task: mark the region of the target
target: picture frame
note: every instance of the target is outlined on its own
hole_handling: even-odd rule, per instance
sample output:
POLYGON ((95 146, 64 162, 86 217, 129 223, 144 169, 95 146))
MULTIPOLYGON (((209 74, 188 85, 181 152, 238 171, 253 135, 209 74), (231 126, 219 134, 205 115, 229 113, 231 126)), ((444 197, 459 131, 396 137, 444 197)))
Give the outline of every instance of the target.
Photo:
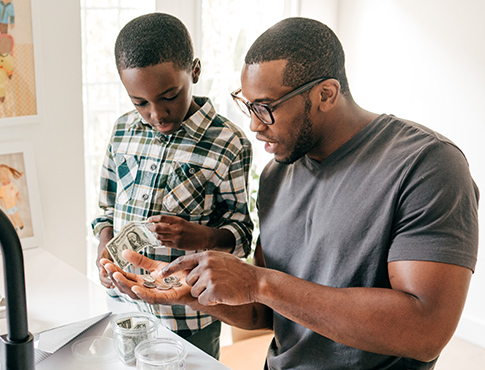
POLYGON ((0 19, 0 126, 7 126, 40 122, 42 111, 42 90, 43 86, 41 70, 40 23, 38 19, 38 2, 31 0, 3 0, 8 5, 14 7, 14 20, 8 21, 0 19), (5 61, 5 43, 10 37, 13 47, 10 62, 5 61), (2 67, 2 63, 6 63, 7 69, 2 67), (8 67, 12 67, 7 74, 8 67))
POLYGON ((0 144, 0 208, 9 217, 17 232, 23 249, 27 249, 37 247, 41 245, 43 238, 43 229, 37 176, 32 145, 27 142, 18 142, 16 143, 6 143, 0 144))

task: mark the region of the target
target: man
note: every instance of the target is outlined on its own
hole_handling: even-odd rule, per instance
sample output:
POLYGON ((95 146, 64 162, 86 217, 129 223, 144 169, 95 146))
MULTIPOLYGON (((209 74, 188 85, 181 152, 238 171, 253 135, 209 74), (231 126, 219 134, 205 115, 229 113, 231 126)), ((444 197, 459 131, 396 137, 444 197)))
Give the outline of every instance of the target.
POLYGON ((345 74, 343 50, 335 34, 319 21, 291 17, 280 22, 261 35, 248 51, 242 73, 242 89, 232 93, 235 100, 251 114, 251 128, 274 157, 262 173, 259 192, 260 239, 255 258, 257 266, 246 264, 229 255, 215 252, 182 257, 167 266, 129 252, 122 254, 132 263, 164 276, 175 273, 185 277, 187 285, 167 296, 144 288, 139 276, 119 273, 114 265, 105 265, 117 286, 130 296, 152 302, 184 301, 231 324, 248 329, 274 328, 275 337, 268 351, 266 368, 274 369, 432 369, 439 354, 453 334, 462 311, 477 256, 478 234, 478 190, 472 179, 463 153, 447 139, 426 127, 388 115, 378 115, 362 109, 352 99, 345 74))

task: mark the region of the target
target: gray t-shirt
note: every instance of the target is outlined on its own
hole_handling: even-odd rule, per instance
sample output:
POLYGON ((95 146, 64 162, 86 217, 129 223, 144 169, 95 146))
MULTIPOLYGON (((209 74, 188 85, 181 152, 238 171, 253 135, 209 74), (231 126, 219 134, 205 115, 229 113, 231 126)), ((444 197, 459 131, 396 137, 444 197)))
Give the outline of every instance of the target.
MULTIPOLYGON (((423 126, 388 115, 381 115, 321 163, 305 157, 290 165, 281 165, 272 160, 262 173, 258 200, 262 246, 266 266, 316 283, 333 287, 375 287, 390 288, 387 266, 389 261, 410 260, 436 261, 464 266, 473 270, 476 264, 478 244, 478 190, 471 177, 466 159, 461 151, 445 137, 423 126)), ((366 352, 334 342, 274 312, 275 337, 268 352, 268 369, 431 369, 433 364, 366 352)))

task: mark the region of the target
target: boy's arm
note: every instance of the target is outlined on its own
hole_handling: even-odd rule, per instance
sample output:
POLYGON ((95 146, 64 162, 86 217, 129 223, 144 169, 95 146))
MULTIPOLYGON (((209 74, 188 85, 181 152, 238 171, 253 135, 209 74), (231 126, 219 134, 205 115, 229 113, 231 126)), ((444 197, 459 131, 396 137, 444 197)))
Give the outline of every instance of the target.
POLYGON ((107 288, 114 288, 113 284, 109 278, 107 273, 103 266, 100 263, 100 259, 105 258, 111 260, 111 257, 105 246, 113 237, 113 220, 114 208, 116 197, 116 167, 111 153, 111 144, 107 150, 105 159, 101 169, 100 190, 99 205, 104 214, 92 221, 93 234, 99 239, 96 262, 99 273, 101 284, 107 288))
POLYGON ((245 138, 238 138, 243 144, 239 152, 233 161, 227 175, 221 183, 219 188, 220 192, 216 200, 216 207, 223 212, 220 218, 220 225, 217 227, 221 230, 228 230, 233 234, 235 242, 232 252, 235 256, 244 257, 248 255, 251 247, 253 224, 251 220, 249 206, 249 177, 252 159, 252 148, 250 142, 245 138))
MULTIPOLYGON (((250 250, 252 233, 252 224, 249 213, 247 190, 249 171, 251 160, 251 144, 247 140, 237 147, 237 152, 226 175, 219 185, 219 190, 215 196, 215 213, 218 219, 209 226, 202 225, 189 221, 177 216, 160 215, 149 217, 148 222, 152 223, 149 228, 161 242, 164 246, 181 250, 215 250, 227 252, 231 252, 237 256, 247 256, 250 250)), ((236 146, 231 144, 231 148, 236 146)))
POLYGON ((102 166, 100 180, 100 187, 99 206, 103 211, 103 215, 98 217, 92 221, 91 227, 92 226, 94 235, 99 238, 101 230, 107 227, 113 227, 113 217, 115 204, 116 200, 117 184, 116 166, 111 151, 111 145, 109 145, 107 149, 105 158, 102 166))

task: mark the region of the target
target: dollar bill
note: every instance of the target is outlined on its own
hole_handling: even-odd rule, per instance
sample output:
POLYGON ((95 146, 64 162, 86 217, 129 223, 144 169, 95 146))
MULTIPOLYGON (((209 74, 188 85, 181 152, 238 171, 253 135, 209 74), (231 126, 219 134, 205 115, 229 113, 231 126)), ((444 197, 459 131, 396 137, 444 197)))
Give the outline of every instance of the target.
POLYGON ((132 328, 132 320, 130 316, 129 318, 123 319, 117 322, 117 325, 123 328, 128 329, 132 328))
POLYGON ((122 252, 126 249, 138 252, 148 246, 159 247, 161 246, 160 242, 156 239, 155 235, 148 229, 149 222, 133 221, 126 224, 123 228, 106 246, 113 260, 121 269, 125 269, 130 264, 122 256, 122 252))

